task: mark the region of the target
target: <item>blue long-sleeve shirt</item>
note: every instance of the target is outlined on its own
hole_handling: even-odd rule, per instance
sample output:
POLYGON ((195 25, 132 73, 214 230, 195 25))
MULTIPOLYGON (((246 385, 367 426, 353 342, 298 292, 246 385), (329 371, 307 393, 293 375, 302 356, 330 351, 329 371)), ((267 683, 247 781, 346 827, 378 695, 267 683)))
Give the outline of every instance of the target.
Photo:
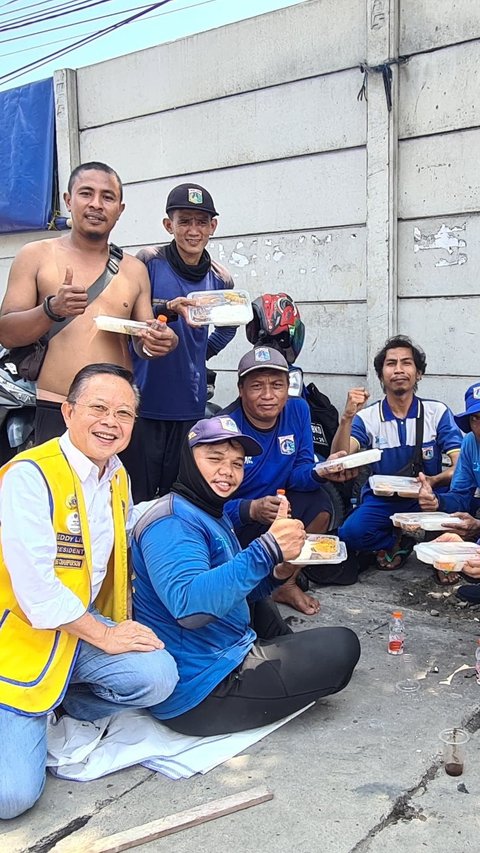
POLYGON ((237 528, 249 521, 249 508, 251 500, 275 494, 277 489, 291 489, 299 491, 314 491, 321 486, 322 480, 313 472, 315 464, 311 426, 310 411, 307 402, 300 398, 288 398, 286 404, 273 428, 264 430, 256 428, 248 421, 239 398, 225 410, 237 424, 243 434, 250 435, 259 442, 263 450, 261 455, 254 457, 246 457, 244 478, 235 498, 227 503, 225 509, 237 528))
POLYGON ((177 663, 179 682, 169 698, 151 710, 158 719, 166 719, 179 715, 196 706, 228 675, 241 663, 257 638, 249 624, 250 616, 247 598, 254 600, 268 596, 278 584, 271 571, 283 556, 271 534, 265 534, 242 551, 227 516, 215 519, 180 496, 170 494, 161 499, 161 517, 147 525, 132 541, 132 554, 134 574, 133 606, 135 619, 148 626, 157 634, 177 663))
POLYGON ((437 494, 439 501, 439 510, 450 513, 457 512, 466 512, 470 511, 471 502, 477 488, 480 488, 480 443, 471 431, 464 437, 460 453, 451 482, 449 491, 443 494, 437 494))
MULTIPOLYGON (((179 338, 178 346, 173 352, 161 358, 151 360, 141 359, 130 345, 135 381, 141 392, 140 415, 146 418, 177 421, 196 420, 204 417, 207 394, 205 361, 218 353, 233 339, 237 327, 216 327, 208 337, 208 326, 190 326, 181 317, 169 325, 179 338)), ((152 305, 155 315, 158 303, 171 300, 179 296, 188 297, 193 292, 233 288, 233 281, 227 270, 214 261, 203 279, 193 282, 183 278, 166 260, 164 247, 157 246, 141 250, 136 256, 146 264, 151 284, 152 305)))

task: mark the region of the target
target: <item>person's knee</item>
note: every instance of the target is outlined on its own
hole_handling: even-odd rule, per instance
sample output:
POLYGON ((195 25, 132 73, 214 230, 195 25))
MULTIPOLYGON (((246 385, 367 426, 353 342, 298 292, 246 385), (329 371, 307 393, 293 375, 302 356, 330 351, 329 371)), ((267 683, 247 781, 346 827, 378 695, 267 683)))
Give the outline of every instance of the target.
POLYGON ((31 780, 27 781, 23 778, 21 785, 17 782, 12 789, 0 792, 0 820, 11 820, 21 815, 33 807, 42 794, 45 783, 45 771, 42 776, 35 775, 31 780))
POLYGON ((147 673, 148 682, 146 686, 147 692, 145 697, 147 706, 159 704, 169 697, 175 688, 179 678, 176 663, 171 654, 165 650, 150 653, 151 657, 149 661, 148 674, 147 673))
POLYGON ((338 629, 339 634, 337 647, 344 661, 346 668, 353 670, 356 665, 357 664, 361 654, 361 648, 359 639, 355 632, 349 628, 343 627, 338 629))

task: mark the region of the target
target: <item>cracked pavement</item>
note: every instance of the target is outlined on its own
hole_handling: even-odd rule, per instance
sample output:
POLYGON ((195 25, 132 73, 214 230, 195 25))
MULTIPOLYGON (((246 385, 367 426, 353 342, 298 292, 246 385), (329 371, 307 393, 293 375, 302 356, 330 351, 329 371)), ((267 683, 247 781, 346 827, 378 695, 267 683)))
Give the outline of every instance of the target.
POLYGON ((315 589, 323 605, 317 617, 304 617, 282 608, 295 631, 321 625, 345 624, 357 631, 362 642, 362 657, 350 685, 342 693, 326 699, 239 756, 203 776, 175 782, 136 766, 91 783, 73 783, 49 778, 42 800, 29 814, 0 826, 0 852, 11 853, 76 853, 88 841, 264 783, 275 793, 273 801, 136 848, 140 851, 174 853, 225 851, 236 853, 391 853, 419 853, 425 851, 463 853, 478 852, 480 773, 479 751, 480 693, 472 668, 456 673, 449 684, 440 684, 462 665, 474 666, 476 639, 480 632, 480 608, 460 607, 451 592, 434 585, 430 569, 411 558, 402 570, 393 572, 368 571, 354 587, 315 589), (420 689, 411 695, 399 692, 395 684, 402 676, 402 658, 387 655, 387 622, 390 611, 401 606, 406 616, 406 649, 415 655, 420 689), (440 761, 439 731, 455 725, 466 727, 470 732, 464 776, 448 778, 440 761))

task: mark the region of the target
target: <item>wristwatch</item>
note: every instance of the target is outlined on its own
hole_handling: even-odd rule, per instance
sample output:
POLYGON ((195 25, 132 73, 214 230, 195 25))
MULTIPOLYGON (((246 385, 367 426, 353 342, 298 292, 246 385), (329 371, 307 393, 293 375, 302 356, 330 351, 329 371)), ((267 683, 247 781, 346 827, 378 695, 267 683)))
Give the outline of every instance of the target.
POLYGON ((51 310, 50 305, 50 301, 54 298, 54 295, 46 296, 43 302, 43 309, 45 313, 49 319, 55 322, 62 322, 66 320, 66 317, 56 314, 51 310))

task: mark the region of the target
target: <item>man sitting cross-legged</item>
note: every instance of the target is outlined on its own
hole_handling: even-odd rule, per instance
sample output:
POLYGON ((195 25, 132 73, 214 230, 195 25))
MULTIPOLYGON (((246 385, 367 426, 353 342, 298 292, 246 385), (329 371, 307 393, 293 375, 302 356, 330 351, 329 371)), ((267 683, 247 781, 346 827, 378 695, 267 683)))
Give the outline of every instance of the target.
MULTIPOLYGON (((261 456, 246 458, 245 477, 233 500, 227 503, 226 510, 233 521, 236 533, 243 547, 263 533, 276 517, 280 500, 276 490, 285 489, 293 517, 301 519, 308 533, 320 534, 329 531, 332 514, 332 506, 328 492, 322 485, 322 478, 316 473, 309 407, 305 400, 288 396, 289 372, 287 361, 277 349, 259 345, 243 356, 238 365, 238 380, 239 398, 224 411, 234 420, 241 431, 251 436, 261 445, 263 452, 261 456)), ((295 573, 292 566, 292 577, 282 588, 275 591, 274 599, 309 615, 319 612, 319 600, 302 591, 295 581, 300 568, 295 573)), ((352 579, 350 566, 346 572, 343 565, 332 567, 326 566, 319 570, 324 582, 351 583, 356 580, 356 571, 352 579)), ((354 476, 358 472, 353 471, 336 474, 322 474, 326 479, 337 480, 354 476)))

